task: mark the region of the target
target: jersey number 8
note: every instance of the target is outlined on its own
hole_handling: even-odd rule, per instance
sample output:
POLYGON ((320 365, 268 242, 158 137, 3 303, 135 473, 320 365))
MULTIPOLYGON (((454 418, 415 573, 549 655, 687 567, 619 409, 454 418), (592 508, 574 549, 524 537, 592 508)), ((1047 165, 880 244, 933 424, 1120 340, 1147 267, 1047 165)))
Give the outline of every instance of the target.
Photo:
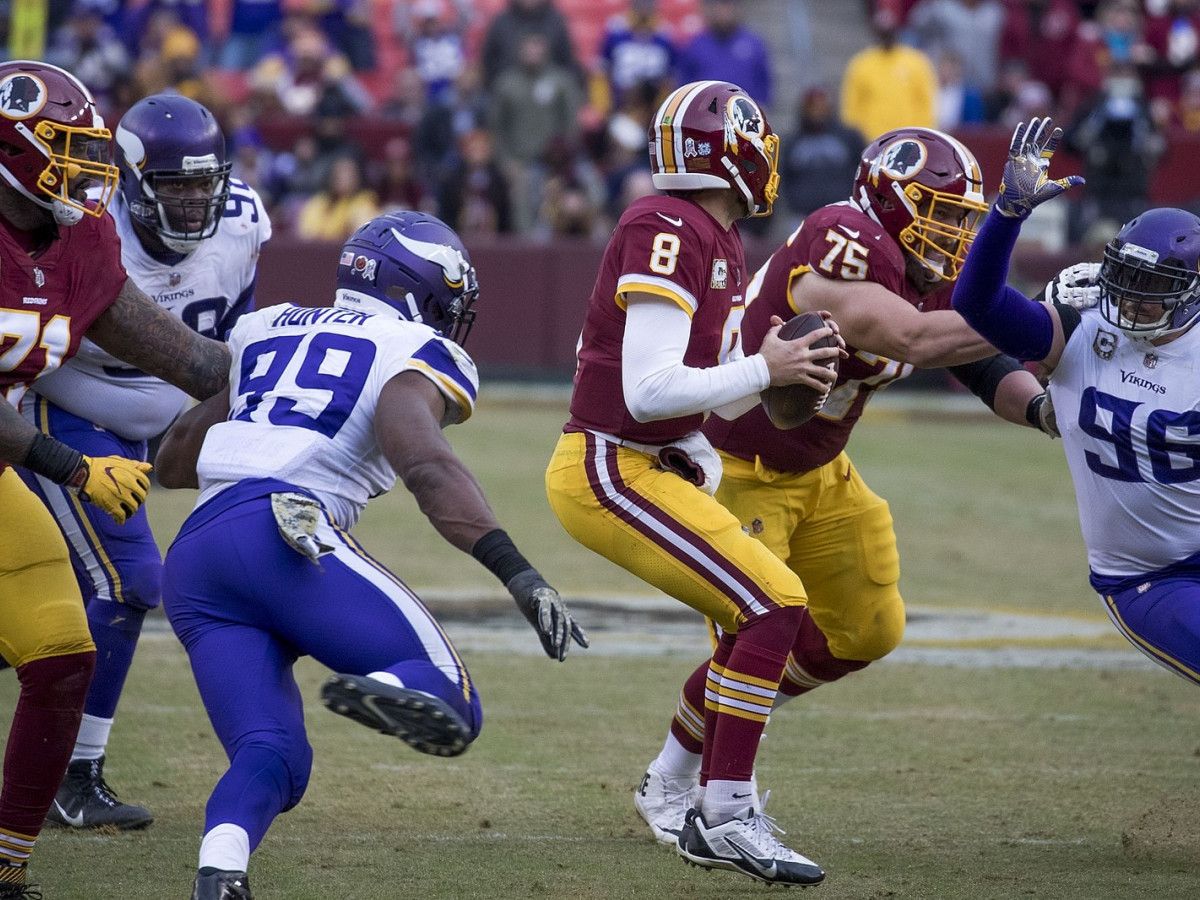
POLYGON ((675 271, 681 246, 680 238, 676 235, 669 233, 658 233, 654 240, 649 265, 651 271, 666 276, 672 275, 675 271))

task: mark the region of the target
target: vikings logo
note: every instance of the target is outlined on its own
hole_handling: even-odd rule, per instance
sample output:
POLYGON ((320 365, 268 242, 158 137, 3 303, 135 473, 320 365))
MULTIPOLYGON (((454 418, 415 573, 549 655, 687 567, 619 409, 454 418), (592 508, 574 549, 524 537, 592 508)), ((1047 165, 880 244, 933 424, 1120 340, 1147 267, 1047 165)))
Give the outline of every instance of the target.
POLYGON ((42 81, 35 76, 25 73, 14 73, 0 82, 0 115, 16 120, 26 119, 39 113, 47 101, 47 91, 42 81))
POLYGON ((923 167, 927 158, 926 147, 919 141, 908 138, 892 143, 882 150, 879 159, 879 167, 881 171, 896 180, 906 180, 917 174, 923 167))

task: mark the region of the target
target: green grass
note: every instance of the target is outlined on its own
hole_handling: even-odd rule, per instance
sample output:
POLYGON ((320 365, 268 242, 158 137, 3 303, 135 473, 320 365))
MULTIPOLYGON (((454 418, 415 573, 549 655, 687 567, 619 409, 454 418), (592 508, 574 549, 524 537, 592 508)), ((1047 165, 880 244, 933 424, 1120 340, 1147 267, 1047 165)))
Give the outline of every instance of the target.
MULTIPOLYGON (((760 759, 761 785, 775 789, 770 805, 796 847, 826 865, 831 876, 816 896, 831 898, 1193 898, 1200 837, 1194 814, 1200 795, 1200 694, 1164 672, 1142 671, 944 669, 885 663, 798 702, 774 720, 760 759)), ((310 703, 309 726, 317 761, 306 801, 277 822, 252 862, 252 881, 261 900, 424 898, 712 898, 761 896, 765 888, 731 875, 690 869, 652 842, 631 808, 630 791, 659 745, 689 658, 624 658, 574 653, 565 665, 495 653, 465 654, 484 696, 486 730, 469 753, 451 762, 424 757, 310 703)), ((978 606, 1096 616, 1061 447, 1034 433, 976 418, 906 417, 874 414, 855 435, 851 455, 871 486, 891 502, 901 546, 904 594, 912 605, 978 606)), ((178 645, 169 636, 152 636, 138 654, 110 749, 109 777, 129 798, 152 807, 159 819, 148 833, 116 836, 46 831, 37 853, 34 872, 55 900, 164 899, 187 897, 207 794, 224 765, 178 645)), ((500 518, 526 552, 568 596, 645 592, 641 584, 567 539, 546 506, 540 477, 565 413, 556 405, 486 399, 476 421, 452 431, 453 442, 484 484, 500 518)), ((489 574, 442 542, 400 491, 374 502, 356 531, 367 547, 418 588, 498 591, 489 574)), ((150 508, 161 537, 170 538, 195 497, 156 489, 150 508)), ((315 699, 321 667, 302 662, 299 671, 305 697, 315 699)), ((0 676, 0 728, 6 728, 16 684, 0 676)))

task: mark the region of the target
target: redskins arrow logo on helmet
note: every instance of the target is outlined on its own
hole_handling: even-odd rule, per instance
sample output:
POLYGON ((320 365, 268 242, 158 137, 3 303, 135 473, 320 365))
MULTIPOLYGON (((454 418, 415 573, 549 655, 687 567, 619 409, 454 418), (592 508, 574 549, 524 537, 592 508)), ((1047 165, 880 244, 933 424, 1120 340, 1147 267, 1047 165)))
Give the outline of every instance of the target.
POLYGON ((732 188, 742 197, 748 216, 769 216, 778 194, 778 173, 779 141, 758 104, 735 84, 718 81, 701 81, 685 85, 672 92, 661 105, 649 129, 649 147, 653 184, 658 190, 673 191, 732 188))

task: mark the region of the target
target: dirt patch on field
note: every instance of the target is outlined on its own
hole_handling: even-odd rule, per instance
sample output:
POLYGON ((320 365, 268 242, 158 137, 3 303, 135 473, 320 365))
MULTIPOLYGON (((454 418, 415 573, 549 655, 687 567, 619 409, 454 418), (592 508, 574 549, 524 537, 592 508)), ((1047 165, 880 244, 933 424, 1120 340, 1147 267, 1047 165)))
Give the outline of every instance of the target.
POLYGON ((1138 817, 1136 821, 1122 832, 1121 839, 1123 853, 1131 859, 1139 861, 1176 861, 1192 868, 1200 864, 1200 820, 1195 816, 1200 798, 1193 792, 1186 792, 1181 796, 1165 795, 1138 817))

